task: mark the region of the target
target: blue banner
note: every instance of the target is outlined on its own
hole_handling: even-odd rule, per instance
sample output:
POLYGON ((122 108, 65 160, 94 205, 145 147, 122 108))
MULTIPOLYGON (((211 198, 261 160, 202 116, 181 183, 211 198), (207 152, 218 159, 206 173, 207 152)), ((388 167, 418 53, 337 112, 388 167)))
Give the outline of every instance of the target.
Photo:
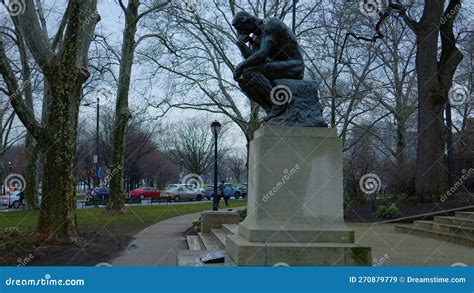
POLYGON ((404 292, 413 292, 474 293, 474 267, 266 267, 102 267, 0 267, 1 281, 0 292, 130 292, 256 292, 365 292, 404 292))

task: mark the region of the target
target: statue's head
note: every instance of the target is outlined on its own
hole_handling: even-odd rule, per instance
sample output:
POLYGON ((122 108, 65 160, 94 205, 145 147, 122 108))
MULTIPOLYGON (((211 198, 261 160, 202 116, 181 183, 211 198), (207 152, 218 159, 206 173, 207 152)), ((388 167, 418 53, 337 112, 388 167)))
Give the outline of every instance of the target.
POLYGON ((232 22, 232 24, 239 33, 244 35, 248 35, 255 32, 258 28, 257 21, 258 23, 258 18, 244 11, 237 12, 232 22))

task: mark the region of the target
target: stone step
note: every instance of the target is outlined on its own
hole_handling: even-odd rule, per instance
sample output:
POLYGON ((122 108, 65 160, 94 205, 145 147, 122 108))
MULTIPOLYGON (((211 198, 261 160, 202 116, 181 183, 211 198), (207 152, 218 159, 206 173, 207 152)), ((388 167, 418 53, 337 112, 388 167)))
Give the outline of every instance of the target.
POLYGON ((205 249, 199 237, 200 236, 189 235, 185 237, 188 245, 189 250, 203 250, 205 249))
POLYGON ((474 235, 474 228, 455 226, 457 225, 442 224, 430 221, 415 221, 414 226, 417 228, 429 230, 445 232, 448 233, 453 234, 453 233, 460 236, 469 236, 473 237, 474 235))
POLYGON ((203 244, 205 249, 208 250, 223 250, 225 249, 223 245, 219 242, 209 233, 205 233, 199 232, 201 233, 198 233, 200 239, 203 244))
MULTIPOLYGON (((378 224, 387 223, 400 223, 402 222, 411 223, 415 220, 417 220, 432 219, 433 217, 438 215, 445 216, 445 215, 457 212, 462 211, 474 210, 474 205, 469 205, 471 206, 466 206, 457 208, 444 210, 440 211, 425 213, 411 216, 392 219, 383 221, 377 222, 378 224)), ((474 199, 474 194, 473 197, 474 199)))
POLYGON ((238 234, 238 224, 223 224, 221 228, 229 234, 238 234))
POLYGON ((210 233, 214 238, 219 243, 223 246, 225 247, 225 244, 228 233, 222 229, 211 229, 211 233, 210 233))
POLYGON ((456 211, 455 216, 458 218, 474 220, 474 212, 457 212, 456 211))
POLYGON ((474 239, 467 237, 461 236, 454 234, 444 232, 418 228, 412 225, 411 226, 403 225, 395 225, 395 231, 405 233, 416 236, 427 237, 444 241, 448 241, 454 243, 462 245, 470 246, 474 246, 474 239))
POLYGON ((473 228, 474 226, 474 219, 472 220, 467 219, 463 218, 451 217, 438 216, 434 217, 434 222, 442 224, 454 225, 462 227, 469 227, 473 228))

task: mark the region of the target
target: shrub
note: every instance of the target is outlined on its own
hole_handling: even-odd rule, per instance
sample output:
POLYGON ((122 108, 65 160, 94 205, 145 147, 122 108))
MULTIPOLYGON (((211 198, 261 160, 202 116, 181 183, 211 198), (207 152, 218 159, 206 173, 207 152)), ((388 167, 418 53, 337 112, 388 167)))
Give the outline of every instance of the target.
POLYGON ((407 198, 407 201, 408 203, 413 205, 418 203, 419 202, 419 198, 415 196, 411 196, 407 198))
POLYGON ((13 227, 8 227, 4 229, 4 233, 7 234, 9 234, 11 236, 17 236, 21 235, 21 233, 17 227, 15 227, 11 226, 13 227))
POLYGON ((196 232, 200 232, 200 228, 201 220, 200 218, 196 219, 193 219, 192 224, 192 225, 194 228, 196 232))
POLYGON ((404 200, 409 196, 405 193, 399 193, 401 194, 397 194, 396 193, 395 198, 397 201, 402 201, 404 200))
POLYGON ((398 217, 399 213, 399 211, 396 205, 394 204, 390 204, 392 205, 382 205, 378 207, 377 212, 377 216, 378 218, 391 219, 398 217))
POLYGON ((242 209, 244 210, 238 210, 238 212, 240 216, 240 222, 244 221, 247 215, 247 209, 242 209))

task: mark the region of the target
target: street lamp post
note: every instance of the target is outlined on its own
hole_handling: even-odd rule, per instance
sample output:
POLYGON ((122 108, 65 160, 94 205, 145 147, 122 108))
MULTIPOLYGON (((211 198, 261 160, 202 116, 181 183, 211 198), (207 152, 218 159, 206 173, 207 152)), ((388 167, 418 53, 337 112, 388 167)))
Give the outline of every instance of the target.
POLYGON ((211 125, 211 130, 214 136, 214 189, 213 204, 213 208, 212 206, 213 211, 217 211, 219 206, 219 198, 217 195, 217 184, 218 180, 217 165, 218 152, 217 143, 218 136, 221 128, 221 124, 217 121, 213 121, 211 125))
POLYGON ((96 155, 97 159, 96 166, 96 171, 97 183, 96 187, 97 186, 100 184, 99 171, 99 114, 100 116, 99 108, 99 97, 97 97, 96 106, 96 155))
MULTIPOLYGON (((100 114, 100 110, 99 97, 97 97, 96 104, 96 154, 94 157, 95 168, 94 185, 96 188, 99 184, 99 161, 100 163, 99 156, 99 128, 100 118, 99 120, 100 114)), ((93 102, 89 103, 86 103, 82 105, 88 107, 93 106, 94 102, 93 102)))

